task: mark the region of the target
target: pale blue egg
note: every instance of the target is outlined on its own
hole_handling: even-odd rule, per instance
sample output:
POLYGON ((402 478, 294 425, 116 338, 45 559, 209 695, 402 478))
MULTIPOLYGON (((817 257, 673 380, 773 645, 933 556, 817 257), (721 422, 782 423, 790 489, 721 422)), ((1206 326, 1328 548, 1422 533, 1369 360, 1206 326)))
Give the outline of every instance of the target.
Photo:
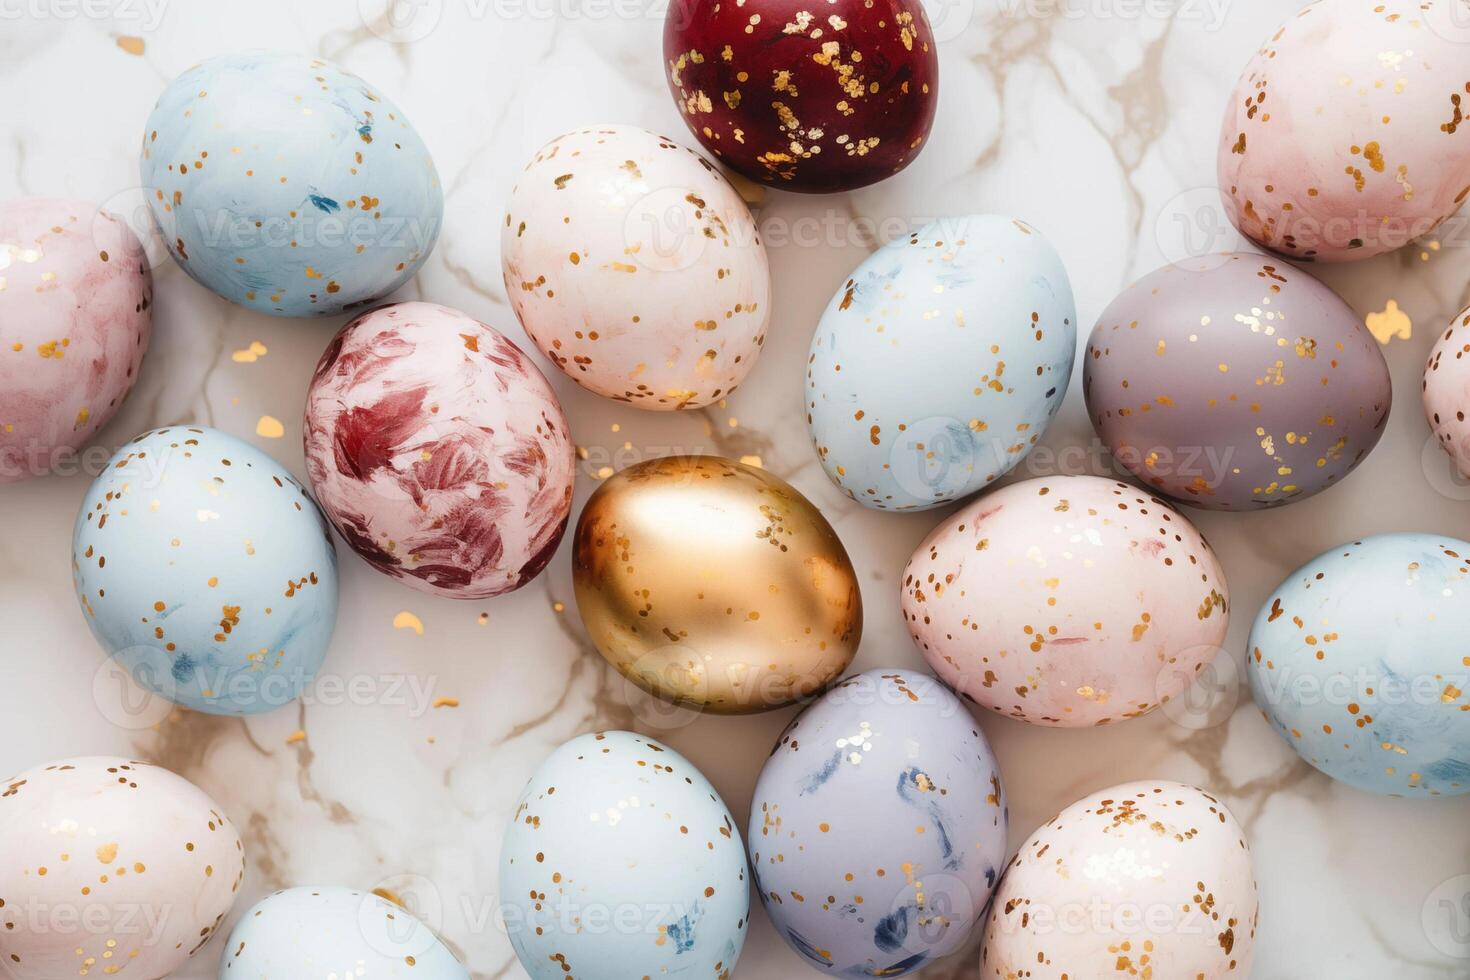
POLYGON ((184 72, 166 88, 150 116, 143 138, 141 173, 145 192, 170 253, 195 280, 228 300, 266 313, 288 316, 328 315, 363 305, 394 290, 411 278, 433 248, 442 220, 442 188, 428 149, 401 110, 365 81, 327 62, 294 53, 254 51, 217 57, 184 72))
POLYGON ((502 844, 499 882, 506 930, 522 966, 534 980, 625 980, 648 977, 708 980, 733 975, 748 927, 749 891, 745 853, 739 831, 717 791, 686 758, 655 741, 626 731, 580 735, 555 750, 534 774, 523 793, 502 844))
POLYGON ((829 477, 851 498, 868 507, 885 510, 925 509, 973 495, 1010 470, 1032 450, 1062 403, 1072 370, 1076 343, 1076 314, 1069 281, 1059 257, 1039 232, 1017 219, 986 215, 943 219, 880 249, 859 265, 830 302, 813 336, 807 374, 808 421, 814 445, 829 477))
POLYGON ((314 677, 327 650, 336 619, 338 587, 335 553, 324 518, 303 488, 272 458, 239 439, 205 427, 174 427, 147 432, 118 450, 88 491, 74 527, 73 580, 88 623, 99 642, 145 688, 189 708, 213 714, 235 715, 265 712, 295 700, 314 677))
POLYGON ((1264 605, 1252 629, 1246 669, 1257 705, 1286 741, 1309 763, 1332 777, 1373 793, 1415 797, 1470 793, 1470 664, 1465 639, 1470 633, 1470 543, 1439 534, 1397 533, 1365 538, 1328 551, 1288 576, 1264 605))
POLYGON ((374 893, 337 886, 291 888, 267 896, 242 916, 227 941, 218 974, 219 980, 284 980, 288 978, 399 978, 409 980, 469 980, 469 973, 432 930, 402 907, 374 893))
POLYGON ((748 833, 755 886, 776 929, 789 945, 825 975, 845 977, 896 977, 911 973, 964 946, 1000 877, 1007 850, 1007 806, 998 765, 984 735, 962 702, 932 676, 907 670, 880 667, 845 679, 797 716, 783 733, 762 770, 754 792, 748 833))

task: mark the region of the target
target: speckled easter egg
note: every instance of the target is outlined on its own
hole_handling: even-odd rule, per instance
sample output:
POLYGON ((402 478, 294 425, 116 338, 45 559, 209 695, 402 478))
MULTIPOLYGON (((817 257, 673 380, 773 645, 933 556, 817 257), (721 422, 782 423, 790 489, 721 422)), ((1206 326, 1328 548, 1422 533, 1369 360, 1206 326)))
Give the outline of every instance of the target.
POLYGON ((1366 457, 1381 437, 1393 396, 1383 352, 1350 307, 1319 281, 1287 264, 1247 252, 1184 261, 1157 269, 1126 289, 1105 310, 1091 333, 1084 358, 1084 394, 1095 429, 1118 461, 1152 489, 1194 506, 1217 510, 1258 510, 1309 497, 1338 482, 1366 457))
POLYGON ((569 518, 576 463, 568 425, 551 386, 529 358, 501 333, 459 311, 430 303, 414 302, 386 306, 358 317, 343 328, 324 353, 307 396, 304 436, 308 475, 324 510, 351 547, 375 567, 423 591, 458 598, 484 598, 517 589, 541 572, 553 555, 569 518))
POLYGON ((528 782, 501 845, 499 883, 505 927, 520 963, 533 980, 565 980, 569 977, 666 977, 717 978, 733 976, 748 927, 749 897, 744 846, 730 813, 712 785, 687 759, 656 741, 629 732, 613 731, 579 736, 555 749, 528 782))
POLYGON ((541 148, 522 173, 509 202, 501 243, 504 282, 512 305, 531 340, 560 370, 592 392, 646 409, 667 410, 702 407, 730 393, 748 375, 764 342, 771 307, 768 259, 749 209, 717 169, 698 153, 654 133, 628 126, 602 126, 559 136, 541 148))
POLYGON ((424 980, 469 980, 469 973, 435 934, 404 908, 376 894, 338 886, 307 886, 278 891, 263 899, 241 917, 229 937, 218 971, 218 980, 276 980, 288 977, 361 977, 424 980))
POLYGON ((1404 796, 1458 795, 1470 792, 1470 673, 1463 640, 1470 621, 1465 595, 1470 588, 1470 543, 1434 533, 1397 533, 1371 537, 1327 551, 1287 577, 1263 606, 1251 631, 1247 671, 1257 705, 1280 734, 1306 761, 1334 778, 1371 792, 1404 796))
POLYGON ((1078 727, 1105 724, 1142 715, 1183 691, 1218 652, 1228 626, 1228 593, 1222 567, 1209 545, 1189 521, 1158 498, 1129 484, 1091 476, 1061 476, 1012 483, 953 514, 918 546, 905 569, 901 595, 902 613, 916 644, 941 679, 970 700, 1005 716, 1047 726, 1078 727))
POLYGON ((1366 258, 1393 250, 1433 230, 1470 195, 1470 70, 1465 53, 1463 0, 1318 0, 1295 13, 1265 41, 1238 81, 1226 112, 1218 155, 1219 187, 1235 227, 1262 246, 1298 260, 1339 261, 1366 258))
POLYGON ((168 977, 208 942, 231 909, 244 875, 243 847, 236 829, 215 803, 196 786, 164 768, 119 758, 86 757, 57 761, 0 781, 0 949, 1 973, 13 980, 52 980, 92 973, 135 978, 168 977))
POLYGON ((442 190, 430 153, 402 112, 367 82, 327 62, 294 53, 253 51, 216 57, 184 72, 165 89, 148 121, 143 140, 141 174, 152 212, 171 254, 193 279, 226 299, 265 313, 284 316, 323 316, 351 309, 392 292, 411 278, 433 248, 442 220, 442 190))
POLYGON ((140 243, 122 220, 81 201, 29 198, 0 204, 0 485, 51 472, 71 453, 86 445, 113 416, 133 386, 151 335, 152 281, 140 243))
POLYGON ((1207 791, 1175 782, 1146 780, 1111 787, 1069 805, 1029 837, 1008 865, 986 921, 979 976, 983 980, 1094 978, 1119 976, 1219 980, 1250 977, 1259 909, 1250 853, 1243 829, 1225 805, 1207 791))
POLYGON ((832 298, 813 335, 807 373, 807 416, 812 439, 828 477, 851 498, 868 507, 885 510, 925 509, 957 500, 981 490, 1020 462, 1040 439, 1063 400, 1071 374, 1076 344, 1076 313, 1068 278, 1058 255, 1036 230, 1017 220, 994 216, 946 218, 885 246, 861 263, 832 298))
POLYGON ((212 714, 237 715, 264 712, 293 701, 313 679, 324 658, 335 623, 338 591, 335 554, 326 522, 307 493, 280 464, 245 442, 205 427, 172 427, 144 433, 119 449, 88 490, 76 522, 73 541, 73 582, 86 619, 96 639, 143 687, 188 708, 212 714))
POLYGON ((664 39, 667 81, 687 125, 705 147, 743 176, 788 190, 825 193, 855 189, 893 175, 914 161, 930 131, 937 107, 938 55, 923 5, 915 0, 831 0, 816 7, 793 0, 756 0, 735 4, 706 0, 674 0, 666 13, 664 39))
POLYGON ((894 977, 907 974, 963 946, 995 886, 1006 851, 1007 806, 997 763, 985 738, 963 704, 933 678, 923 674, 882 667, 846 679, 796 717, 780 737, 756 784, 748 834, 756 887, 779 934, 814 967, 834 977, 894 977))
POLYGON ((1440 444, 1451 457, 1460 475, 1470 478, 1470 424, 1465 420, 1470 409, 1470 307, 1458 314, 1435 344, 1426 363, 1422 385, 1423 406, 1426 418, 1440 444))

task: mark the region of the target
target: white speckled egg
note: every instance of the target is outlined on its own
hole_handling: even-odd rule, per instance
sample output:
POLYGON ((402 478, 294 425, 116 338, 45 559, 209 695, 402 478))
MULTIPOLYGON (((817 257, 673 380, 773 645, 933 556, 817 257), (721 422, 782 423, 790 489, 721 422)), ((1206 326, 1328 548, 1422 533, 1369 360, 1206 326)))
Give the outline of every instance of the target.
POLYGON ((795 718, 782 734, 764 766, 754 792, 748 835, 757 890, 776 928, 789 945, 821 972, 841 977, 895 977, 908 974, 964 945, 996 885, 1006 852, 1007 806, 996 758, 966 707, 934 678, 922 673, 881 667, 843 680, 795 718))
POLYGON ((808 421, 813 441, 828 477, 858 503, 881 510, 925 509, 970 496, 1010 470, 1032 450, 1063 401, 1071 373, 1076 345, 1076 314, 1068 277, 1056 252, 1037 230, 1012 218, 984 215, 943 219, 885 246, 861 263, 828 304, 813 337, 807 375, 808 421))
POLYGON ((405 284, 429 256, 441 228, 443 203, 440 182, 428 150, 401 110, 364 80, 322 60, 290 52, 248 51, 213 58, 182 73, 164 90, 148 120, 142 143, 141 177, 150 207, 172 256, 193 279, 228 300, 274 316, 322 316, 356 308, 405 284))
POLYGON ((1204 980, 1250 977, 1259 905, 1245 832, 1224 804, 1204 790, 1175 782, 1150 780, 1123 784, 1095 793, 1067 807, 1031 835, 1008 865, 988 915, 979 976, 984 980, 1134 977, 1204 980))
POLYGON ((502 266, 508 296, 526 332, 539 349, 568 376, 595 393, 649 410, 699 408, 729 394, 749 374, 764 341, 771 308, 768 260, 749 209, 716 168, 696 152, 659 135, 629 126, 601 126, 559 136, 540 149, 522 174, 512 194, 502 233, 502 266))
POLYGON ((623 731, 581 735, 556 749, 530 779, 502 843, 499 880, 505 926, 520 963, 533 979, 660 977, 718 978, 733 975, 748 927, 749 895, 744 847, 731 815, 713 786, 687 759, 652 739, 623 731))
POLYGON ((469 972, 431 930, 400 906, 376 894, 338 886, 304 887, 278 891, 262 900, 241 917, 228 940, 218 973, 219 980, 280 980, 284 978, 397 978, 419 980, 468 980, 469 972))
POLYGON ((1470 72, 1467 68, 1465 0, 1317 0, 1294 13, 1266 39, 1240 77, 1226 111, 1218 152, 1219 187, 1232 220, 1242 233, 1260 245, 1295 259, 1325 261, 1362 259, 1393 250, 1432 231, 1470 196, 1470 72))
POLYGON ((1370 537, 1329 550, 1289 575, 1262 606, 1251 631, 1247 672, 1256 703, 1272 726, 1304 760, 1332 777, 1373 793, 1417 797, 1470 794, 1470 663, 1464 638, 1470 630, 1470 542, 1436 534, 1398 533, 1370 537))
POLYGON ((1435 344, 1426 363, 1422 386, 1423 407, 1426 418, 1440 444, 1451 457, 1460 475, 1470 479, 1470 423, 1466 420, 1470 412, 1470 307, 1457 315, 1435 344))
POLYGON ((37 198, 0 204, 0 484, 50 472, 66 461, 63 457, 86 445, 115 413, 133 386, 151 335, 152 280, 140 243, 124 222, 86 202, 37 198))
POLYGON ((147 689, 187 707, 212 714, 254 714, 294 701, 313 679, 324 658, 337 616, 337 578, 335 553, 325 521, 314 502, 283 466, 252 446, 215 429, 174 426, 145 433, 119 449, 89 489, 76 522, 73 543, 73 575, 76 592, 95 638, 147 689))
POLYGON ((911 556, 902 582, 901 606, 912 637, 938 676, 966 698, 1005 716, 1048 726, 1077 727, 1104 724, 1141 715, 1184 690, 1218 652, 1228 626, 1228 594, 1223 571, 1212 549, 1190 522, 1158 498, 1126 483, 1090 476, 1061 476, 1012 483, 958 511, 928 535, 911 556))
POLYGON ((231 908, 244 874, 243 848, 236 829, 210 798, 189 782, 161 767, 117 758, 89 757, 59 761, 0 780, 0 971, 14 980, 41 980, 109 973, 138 978, 167 977, 209 941, 231 908))

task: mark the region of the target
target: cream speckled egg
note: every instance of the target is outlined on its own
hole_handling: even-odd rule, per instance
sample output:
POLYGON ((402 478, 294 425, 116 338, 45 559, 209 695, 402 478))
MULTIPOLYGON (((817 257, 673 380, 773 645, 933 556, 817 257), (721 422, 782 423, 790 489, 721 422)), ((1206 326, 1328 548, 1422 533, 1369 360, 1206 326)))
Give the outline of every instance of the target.
POLYGON ((115 413, 134 384, 151 335, 152 279, 139 241, 122 221, 86 202, 34 198, 0 204, 0 485, 53 471, 63 461, 62 456, 86 445, 115 413))
POLYGON ((1168 504, 1129 484, 1091 476, 1061 476, 1010 483, 955 513, 920 544, 909 561, 902 584, 901 606, 911 634, 934 671, 961 695, 1005 716, 1048 726, 1074 727, 1104 724, 1142 715, 1185 689, 1219 650, 1228 626, 1228 592, 1220 562, 1199 532, 1168 504))
POLYGON ((1470 307, 1457 315, 1435 344, 1426 363, 1422 386, 1425 416, 1442 447, 1452 458, 1460 475, 1470 478, 1470 423, 1466 420, 1470 411, 1470 307))
POLYGON ((469 973, 430 928, 400 906, 376 894, 338 886, 307 886, 278 891, 262 900, 241 917, 227 941, 218 972, 218 980, 269 980, 330 978, 376 980, 468 980, 469 973))
POLYGON ((1360 259, 1390 251, 1433 230, 1470 196, 1470 59, 1465 52, 1464 0, 1319 0, 1292 15, 1264 43, 1242 74, 1226 111, 1218 154, 1219 187, 1236 228, 1260 245, 1296 259, 1330 261, 1360 259))
POLYGON ((502 234, 502 264, 507 293, 523 326, 537 347, 572 379, 593 392, 647 409, 668 410, 702 407, 728 394, 747 376, 764 341, 770 312, 770 281, 766 254, 749 209, 716 168, 695 151, 648 131, 628 126, 602 126, 559 136, 538 151, 513 190, 502 234))
POLYGON ((210 798, 188 781, 161 767, 120 758, 86 757, 54 762, 0 781, 0 950, 1 972, 15 980, 52 980, 94 973, 146 980, 171 974, 208 942, 231 908, 244 874, 243 846, 234 826, 210 798))
POLYGON ((499 882, 505 928, 523 969, 535 980, 661 977, 717 980, 734 974, 749 922, 749 889, 745 851, 738 828, 716 790, 689 760, 653 739, 627 732, 613 731, 580 735, 557 748, 535 772, 522 793, 501 845, 499 882))
POLYGON ((1258 901, 1249 849, 1243 830, 1225 805, 1205 790, 1174 782, 1148 780, 1115 786, 1076 801, 1031 835, 1008 866, 988 915, 979 976, 985 980, 1141 977, 1200 980, 1249 978, 1258 916, 1258 901))

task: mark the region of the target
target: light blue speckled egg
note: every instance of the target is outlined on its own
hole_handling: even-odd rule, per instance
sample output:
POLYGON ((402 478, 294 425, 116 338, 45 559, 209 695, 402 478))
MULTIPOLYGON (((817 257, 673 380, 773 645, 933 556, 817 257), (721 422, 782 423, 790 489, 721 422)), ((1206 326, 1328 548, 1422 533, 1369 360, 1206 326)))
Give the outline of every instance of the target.
POLYGON ((1247 671, 1255 700, 1269 721, 1304 759, 1330 776, 1370 792, 1403 796, 1459 795, 1470 791, 1470 661, 1465 637, 1470 636, 1470 543, 1443 535, 1396 532, 1349 543, 1322 554, 1285 579, 1260 611, 1251 632, 1247 671))
POLYGON ((651 739, 625 731, 580 735, 556 749, 529 780, 502 843, 499 881, 505 927, 522 966, 534 980, 626 980, 647 977, 716 980, 733 975, 748 927, 749 895, 744 846, 730 813, 712 785, 686 758, 651 739))
POLYGON ((859 265, 828 305, 813 337, 807 375, 808 420, 813 441, 828 476, 854 500, 880 510, 927 509, 974 494, 1011 469, 1029 453, 1062 403, 1072 370, 1076 341, 1076 314, 1068 277, 1058 255, 1036 230, 1016 219, 986 215, 943 219, 883 247, 859 265))
POLYGON ((755 787, 748 832, 754 883, 777 930, 793 948, 823 973, 845 977, 897 977, 961 948, 982 915, 1006 857, 1007 806, 996 758, 965 706, 935 678, 916 672, 882 667, 845 679, 796 717, 779 739, 755 787))
POLYGON ((399 978, 411 980, 469 980, 469 973, 430 928, 400 906, 373 893, 337 886, 292 888, 269 895, 242 916, 230 936, 218 972, 219 980, 284 980, 288 978, 399 978))
POLYGON ((148 201, 172 255, 192 278, 228 300, 267 313, 286 316, 328 315, 363 305, 394 290, 411 278, 433 248, 442 220, 442 188, 429 151, 401 111, 365 81, 326 62, 294 53, 254 51, 217 57, 184 72, 166 88, 150 116, 143 138, 141 174, 148 201))
POLYGON ((323 661, 335 623, 338 591, 335 553, 324 518, 303 488, 273 459, 239 439, 205 427, 174 427, 147 432, 118 450, 87 492, 73 532, 73 574, 76 591, 93 634, 144 688, 189 708, 213 714, 238 715, 265 712, 294 700, 312 680, 323 661))

